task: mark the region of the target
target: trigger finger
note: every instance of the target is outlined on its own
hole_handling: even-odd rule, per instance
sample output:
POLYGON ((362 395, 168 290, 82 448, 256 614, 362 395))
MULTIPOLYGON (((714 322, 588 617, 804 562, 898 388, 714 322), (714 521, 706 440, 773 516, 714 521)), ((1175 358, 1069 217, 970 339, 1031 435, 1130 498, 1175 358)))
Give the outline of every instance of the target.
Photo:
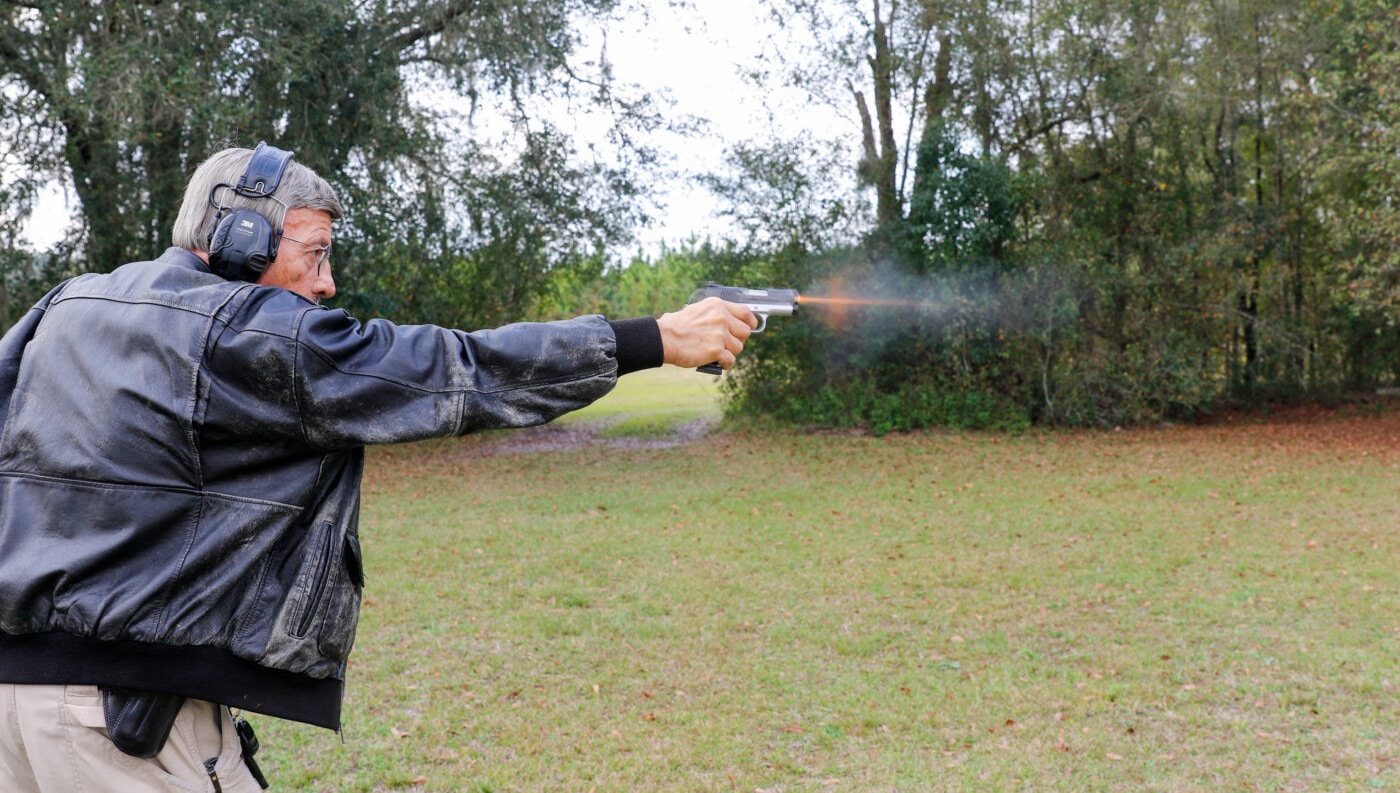
POLYGON ((745 305, 732 303, 727 305, 730 309, 730 316, 739 320, 751 330, 756 328, 761 324, 757 315, 752 309, 745 305))
POLYGON ((745 339, 759 327, 760 323, 758 316, 749 310, 746 315, 738 318, 743 321, 736 323, 731 323, 731 333, 741 339, 745 339))

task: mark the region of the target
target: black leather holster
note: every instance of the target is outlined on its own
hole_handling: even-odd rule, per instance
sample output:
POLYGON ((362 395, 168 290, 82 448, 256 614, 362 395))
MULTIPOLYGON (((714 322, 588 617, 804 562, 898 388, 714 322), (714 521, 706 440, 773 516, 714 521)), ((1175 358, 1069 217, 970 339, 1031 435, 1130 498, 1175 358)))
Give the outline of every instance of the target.
POLYGON ((102 687, 105 722, 109 736, 118 749, 127 754, 141 758, 150 758, 159 753, 165 744, 177 716, 185 701, 185 697, 163 693, 102 687))

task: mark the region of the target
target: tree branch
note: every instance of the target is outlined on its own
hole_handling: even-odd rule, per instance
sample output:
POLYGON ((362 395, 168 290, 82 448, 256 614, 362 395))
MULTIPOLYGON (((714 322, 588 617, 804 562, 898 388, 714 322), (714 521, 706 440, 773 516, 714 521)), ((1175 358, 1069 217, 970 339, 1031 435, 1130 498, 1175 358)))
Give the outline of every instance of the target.
POLYGON ((879 154, 876 145, 873 121, 863 92, 855 88, 851 81, 847 80, 847 86, 854 96, 861 121, 862 133, 862 157, 858 167, 858 173, 863 181, 873 183, 878 169, 879 154))
POLYGON ((480 4, 478 0, 455 0, 440 7, 435 7, 430 3, 424 3, 417 8, 433 7, 433 14, 425 20, 420 20, 415 26, 411 26, 389 40, 386 44, 391 51, 403 51, 427 38, 445 32, 452 23, 478 9, 480 4))
POLYGON ((1059 126, 1075 119, 1074 115, 1066 114, 1045 122, 1034 129, 1023 134, 1009 144, 1007 148, 1008 151, 1020 151, 1033 140, 1059 126))

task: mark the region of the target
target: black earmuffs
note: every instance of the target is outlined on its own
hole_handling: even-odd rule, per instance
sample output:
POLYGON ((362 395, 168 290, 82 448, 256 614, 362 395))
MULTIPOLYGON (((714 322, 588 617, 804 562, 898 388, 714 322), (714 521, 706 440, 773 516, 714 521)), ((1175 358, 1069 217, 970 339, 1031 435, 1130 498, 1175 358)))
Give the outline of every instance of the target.
POLYGON ((264 215, 251 209, 232 210, 215 200, 219 189, 224 188, 248 198, 271 198, 276 189, 293 154, 260 142, 237 185, 220 183, 211 190, 208 202, 218 209, 215 229, 207 241, 210 268, 217 274, 229 280, 257 281, 277 254, 281 238, 281 230, 275 228, 264 215))

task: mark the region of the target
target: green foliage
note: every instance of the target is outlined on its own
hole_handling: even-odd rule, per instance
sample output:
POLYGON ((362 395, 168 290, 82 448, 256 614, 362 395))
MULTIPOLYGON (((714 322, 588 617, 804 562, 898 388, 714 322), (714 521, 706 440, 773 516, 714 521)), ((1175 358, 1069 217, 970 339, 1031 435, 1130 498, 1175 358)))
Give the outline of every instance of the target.
POLYGON ((785 401, 773 416, 790 423, 836 428, 869 428, 876 436, 932 428, 1018 432, 1030 428, 1029 416, 1018 406, 987 392, 955 392, 935 383, 900 384, 889 390, 874 390, 853 380, 822 385, 814 394, 795 395, 785 401))
POLYGON ((727 153, 727 171, 705 176, 701 182, 721 200, 720 215, 733 221, 740 233, 731 247, 749 252, 828 248, 858 239, 863 218, 860 203, 826 189, 831 173, 839 173, 843 166, 840 149, 808 138, 737 143, 727 153))
POLYGON ((1362 308, 1377 311, 1382 322, 1395 324, 1400 301, 1400 211, 1394 200, 1400 189, 1400 165, 1394 153, 1400 145, 1400 89, 1394 78, 1400 66, 1400 19, 1392 3, 1381 0, 1351 0, 1339 3, 1319 19, 1333 44, 1319 77, 1327 99, 1335 103, 1342 113, 1336 136, 1325 140, 1327 160, 1323 170, 1325 188, 1336 197, 1336 205, 1329 214, 1329 227, 1334 228, 1329 252, 1340 261, 1350 295, 1362 308))
POLYGON ((345 305, 374 312, 395 310, 406 321, 515 319, 544 293, 544 275, 621 240, 636 219, 636 172, 577 153, 574 139, 537 116, 539 97, 561 98, 580 112, 602 105, 621 134, 660 123, 647 104, 621 90, 569 91, 592 78, 569 63, 580 17, 610 13, 614 0, 549 0, 524 4, 497 0, 446 4, 416 0, 275 2, 211 0, 176 3, 94 3, 71 0, 7 6, 0 27, 0 86, 17 101, 0 103, 8 170, 26 175, 4 199, 3 216, 27 212, 38 180, 52 179, 73 187, 83 216, 71 245, 58 252, 68 269, 100 271, 158 254, 166 245, 187 177, 204 157, 228 144, 251 145, 261 138, 284 147, 335 184, 350 212, 337 240, 336 267, 347 285, 345 305), (468 144, 460 127, 480 107, 517 131, 498 138, 476 131, 468 144))
POLYGON ((1032 414, 1009 383, 1013 361, 1006 330, 1019 319, 1000 306, 998 298, 1012 283, 1002 258, 1020 201, 1011 170, 995 158, 972 156, 958 150, 950 133, 927 137, 916 180, 915 208, 909 221, 874 232, 893 237, 894 263, 871 264, 859 250, 835 251, 828 257, 813 257, 795 241, 767 259, 750 259, 746 283, 791 284, 814 295, 874 297, 887 305, 845 307, 818 305, 801 311, 797 322, 773 323, 771 337, 753 342, 756 350, 729 387, 735 398, 729 414, 763 413, 797 425, 867 428, 878 434, 934 427, 1016 430, 1028 427, 1032 414))
POLYGON ((898 225, 901 238, 896 248, 897 257, 915 271, 939 273, 979 266, 1004 259, 1006 245, 1014 238, 1024 196, 1016 181, 1014 172, 1001 157, 971 154, 961 149, 956 128, 935 120, 920 142, 915 169, 915 182, 910 199, 907 219, 898 225))
POLYGON ((467 147, 455 169, 437 175, 439 189, 400 197, 381 195, 361 206, 360 225, 346 242, 347 255, 341 278, 350 288, 337 300, 360 316, 387 316, 402 322, 424 322, 463 327, 487 327, 555 311, 563 285, 596 276, 605 251, 625 238, 636 219, 635 210, 618 200, 630 190, 622 173, 599 165, 576 166, 568 142, 552 132, 529 135, 525 153, 512 160, 503 160, 475 146, 467 147), (466 207, 452 213, 443 207, 466 207))
MULTIPOLYGON (((880 213, 860 244, 799 235, 743 253, 760 263, 780 249, 814 254, 785 269, 786 283, 813 294, 915 298, 925 310, 867 309, 862 323, 813 327, 823 309, 818 306, 756 348, 731 386, 738 405, 801 424, 865 427, 877 432, 929 422, 953 427, 1008 422, 988 415, 1011 415, 1032 423, 1115 426, 1180 419, 1230 406, 1328 398, 1395 384, 1400 224, 1395 222, 1397 108, 1392 79, 1400 52, 1400 20, 1391 3, 1357 0, 1332 5, 1253 0, 1224 4, 1130 4, 1093 0, 909 8, 856 0, 771 0, 790 34, 805 25, 819 62, 785 61, 817 97, 859 112, 846 165, 862 174, 880 213), (942 402, 920 398, 924 391, 947 395, 942 402)), ((744 177, 759 187, 783 171, 742 160, 744 177)))
POLYGON ((549 292, 540 305, 539 315, 548 318, 564 318, 583 313, 597 313, 616 318, 657 316, 682 304, 705 277, 695 249, 684 248, 676 251, 663 251, 654 262, 639 254, 626 266, 610 266, 602 255, 580 262, 578 266, 550 274, 549 292))

